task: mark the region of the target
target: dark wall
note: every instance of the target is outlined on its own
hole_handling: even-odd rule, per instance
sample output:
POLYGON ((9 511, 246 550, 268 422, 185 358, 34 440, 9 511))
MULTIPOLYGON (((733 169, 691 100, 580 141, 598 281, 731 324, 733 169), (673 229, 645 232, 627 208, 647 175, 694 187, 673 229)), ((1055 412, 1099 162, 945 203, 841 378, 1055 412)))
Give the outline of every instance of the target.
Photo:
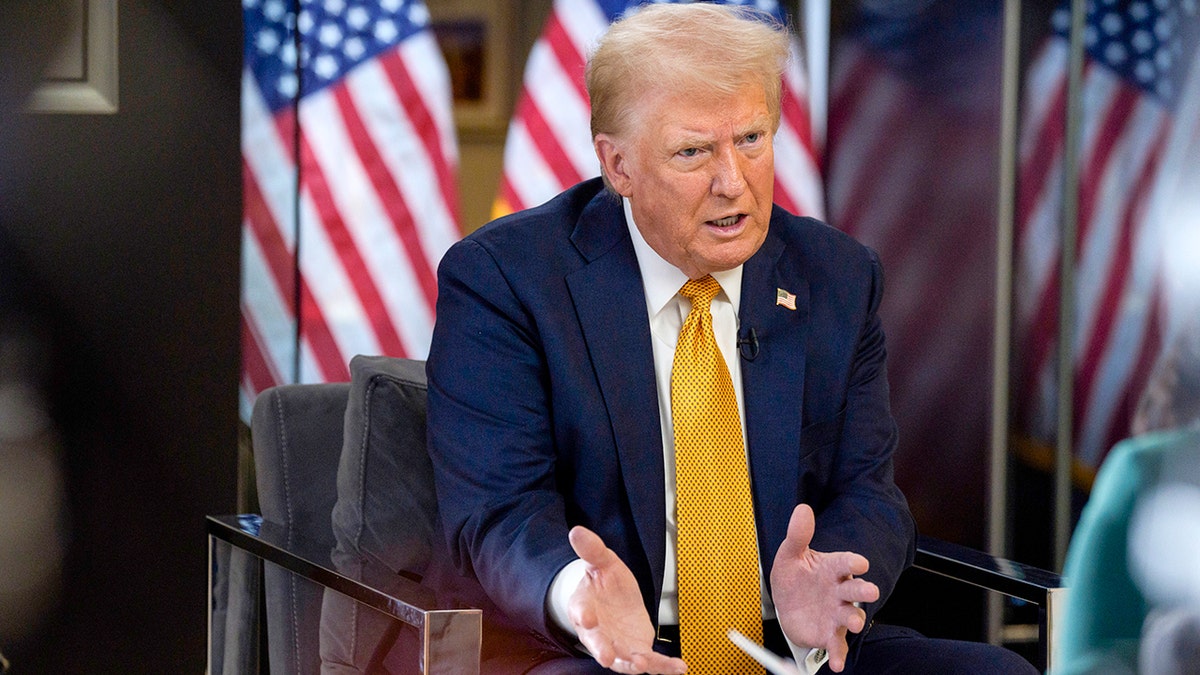
MULTIPOLYGON (((207 565, 203 515, 234 511, 236 478, 240 197, 239 89, 241 42, 240 2, 119 1, 119 113, 111 115, 21 114, 6 100, 0 125, 0 243, 18 278, 15 305, 48 336, 47 397, 60 434, 68 503, 65 584, 57 607, 31 640, 1 646, 21 673, 121 672, 126 673, 202 672, 205 662, 207 565)), ((38 53, 12 51, 24 38, 8 15, 0 53, 9 68, 37 67, 38 53)), ((4 96, 10 98, 23 84, 21 78, 6 78, 4 96)), ((53 3, 16 2, 8 8, 36 5, 43 19, 53 3)))

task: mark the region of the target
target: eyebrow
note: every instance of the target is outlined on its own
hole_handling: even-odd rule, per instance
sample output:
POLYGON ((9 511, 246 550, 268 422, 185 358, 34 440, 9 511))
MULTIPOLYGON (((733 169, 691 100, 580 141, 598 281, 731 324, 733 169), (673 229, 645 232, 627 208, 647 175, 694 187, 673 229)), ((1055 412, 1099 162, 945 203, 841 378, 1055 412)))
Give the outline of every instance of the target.
MULTIPOLYGON (((676 138, 671 139, 669 146, 673 148, 684 148, 708 145, 712 143, 713 136, 705 132, 687 129, 683 129, 676 138)), ((754 119, 735 130, 735 137, 740 137, 757 132, 770 134, 771 120, 769 115, 764 115, 754 119)))

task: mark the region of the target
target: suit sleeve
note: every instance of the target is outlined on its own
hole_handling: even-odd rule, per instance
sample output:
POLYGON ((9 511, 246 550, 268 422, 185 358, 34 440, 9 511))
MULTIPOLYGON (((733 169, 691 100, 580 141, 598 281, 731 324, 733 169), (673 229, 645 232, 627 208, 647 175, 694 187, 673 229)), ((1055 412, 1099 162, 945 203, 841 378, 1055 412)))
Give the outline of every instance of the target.
POLYGON ((452 561, 462 575, 474 576, 503 612, 540 636, 557 635, 547 624, 545 597, 554 575, 575 556, 568 543, 563 499, 556 489, 555 468, 556 461, 544 355, 535 323, 490 253, 474 240, 465 240, 452 247, 440 264, 437 321, 427 366, 429 451, 433 462, 441 518, 452 561))
POLYGON ((880 588, 881 600, 865 608, 868 622, 890 594, 903 570, 911 564, 915 553, 915 526, 904 497, 894 482, 893 454, 897 446, 897 428, 890 411, 884 333, 877 313, 883 290, 882 270, 875 252, 870 251, 870 278, 865 310, 855 314, 864 318, 850 359, 844 405, 840 414, 841 431, 833 457, 830 479, 824 487, 821 503, 816 509, 817 519, 812 548, 824 551, 852 551, 867 557, 871 568, 865 577, 880 588))

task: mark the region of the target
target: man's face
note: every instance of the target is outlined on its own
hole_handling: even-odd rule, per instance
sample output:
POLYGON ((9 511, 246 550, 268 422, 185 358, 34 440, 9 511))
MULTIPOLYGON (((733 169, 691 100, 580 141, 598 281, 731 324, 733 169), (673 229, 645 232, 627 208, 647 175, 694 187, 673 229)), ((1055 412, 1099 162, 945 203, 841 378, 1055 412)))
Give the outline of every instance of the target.
POLYGON ((612 187, 630 201, 634 219, 647 243, 661 256, 692 278, 736 267, 751 257, 764 242, 771 213, 774 183, 773 126, 762 86, 748 84, 735 95, 651 94, 643 98, 630 123, 631 130, 619 136, 602 134, 596 136, 596 149, 612 187))

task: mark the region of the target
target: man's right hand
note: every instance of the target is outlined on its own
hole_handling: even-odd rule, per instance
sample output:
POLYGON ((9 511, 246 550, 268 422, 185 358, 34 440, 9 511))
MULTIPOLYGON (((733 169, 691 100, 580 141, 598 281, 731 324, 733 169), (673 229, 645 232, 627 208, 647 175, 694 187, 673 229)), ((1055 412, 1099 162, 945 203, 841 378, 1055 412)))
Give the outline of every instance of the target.
POLYGON ((581 641, 599 664, 616 672, 631 674, 682 675, 687 669, 683 661, 653 651, 654 628, 645 609, 637 582, 632 573, 614 552, 607 547, 597 534, 581 526, 576 526, 569 532, 569 540, 575 552, 587 565, 586 573, 568 602, 568 615, 581 641))

